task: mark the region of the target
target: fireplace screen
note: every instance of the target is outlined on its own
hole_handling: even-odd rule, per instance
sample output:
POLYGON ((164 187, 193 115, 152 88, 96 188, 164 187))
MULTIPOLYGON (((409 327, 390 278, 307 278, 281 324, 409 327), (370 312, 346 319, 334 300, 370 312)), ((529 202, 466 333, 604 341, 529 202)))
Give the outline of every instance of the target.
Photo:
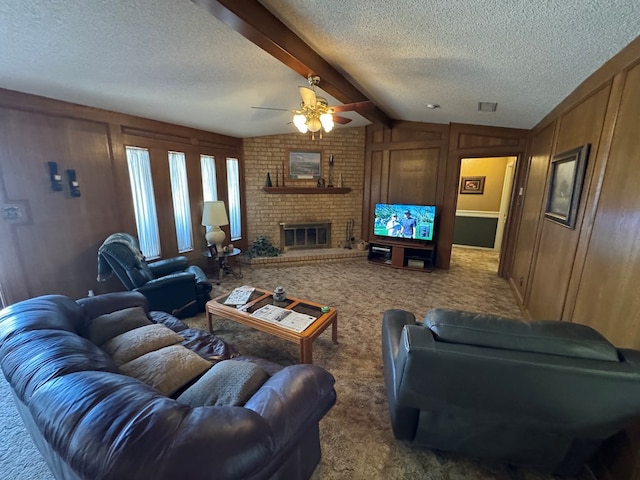
POLYGON ((280 223, 280 242, 281 248, 285 251, 293 249, 300 249, 329 248, 331 236, 331 222, 315 222, 313 223, 280 223))

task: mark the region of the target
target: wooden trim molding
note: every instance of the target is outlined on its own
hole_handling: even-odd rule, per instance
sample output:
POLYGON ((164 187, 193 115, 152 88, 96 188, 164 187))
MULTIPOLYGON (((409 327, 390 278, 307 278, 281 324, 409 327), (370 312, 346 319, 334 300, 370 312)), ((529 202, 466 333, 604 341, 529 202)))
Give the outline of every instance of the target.
POLYGON ((496 211, 488 211, 466 210, 456 210, 456 217, 466 217, 489 218, 499 218, 500 212, 496 211))
POLYGON ((351 192, 351 188, 343 187, 345 188, 327 187, 263 187, 263 191, 269 194, 346 194, 351 192))

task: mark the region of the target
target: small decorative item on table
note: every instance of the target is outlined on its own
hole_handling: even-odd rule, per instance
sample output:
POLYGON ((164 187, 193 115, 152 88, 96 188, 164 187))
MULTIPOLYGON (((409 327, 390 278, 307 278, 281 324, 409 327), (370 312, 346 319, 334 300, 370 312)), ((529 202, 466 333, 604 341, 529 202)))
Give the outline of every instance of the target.
POLYGON ((277 306, 283 307, 286 306, 286 292, 283 286, 278 286, 274 289, 273 298, 273 304, 277 306))

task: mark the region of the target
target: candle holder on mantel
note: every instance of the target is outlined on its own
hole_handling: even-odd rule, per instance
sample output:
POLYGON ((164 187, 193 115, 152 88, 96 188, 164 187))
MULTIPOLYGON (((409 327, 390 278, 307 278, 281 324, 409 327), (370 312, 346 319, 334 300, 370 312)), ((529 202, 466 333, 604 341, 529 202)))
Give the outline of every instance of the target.
POLYGON ((334 157, 335 156, 331 155, 329 161, 329 168, 328 181, 326 186, 329 187, 333 187, 332 179, 334 164, 334 157))
POLYGON ((282 163, 282 187, 285 187, 285 171, 284 160, 282 163))

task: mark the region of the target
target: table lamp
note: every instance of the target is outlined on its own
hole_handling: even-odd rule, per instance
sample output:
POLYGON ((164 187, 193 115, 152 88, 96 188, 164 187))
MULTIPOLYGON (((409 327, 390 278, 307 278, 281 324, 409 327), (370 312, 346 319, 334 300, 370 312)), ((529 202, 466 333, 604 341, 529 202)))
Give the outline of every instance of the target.
POLYGON ((210 228, 205 237, 209 245, 215 245, 218 254, 222 252, 222 245, 226 236, 224 232, 220 228, 220 226, 229 224, 225 206, 223 201, 204 201, 202 221, 201 224, 210 228))

